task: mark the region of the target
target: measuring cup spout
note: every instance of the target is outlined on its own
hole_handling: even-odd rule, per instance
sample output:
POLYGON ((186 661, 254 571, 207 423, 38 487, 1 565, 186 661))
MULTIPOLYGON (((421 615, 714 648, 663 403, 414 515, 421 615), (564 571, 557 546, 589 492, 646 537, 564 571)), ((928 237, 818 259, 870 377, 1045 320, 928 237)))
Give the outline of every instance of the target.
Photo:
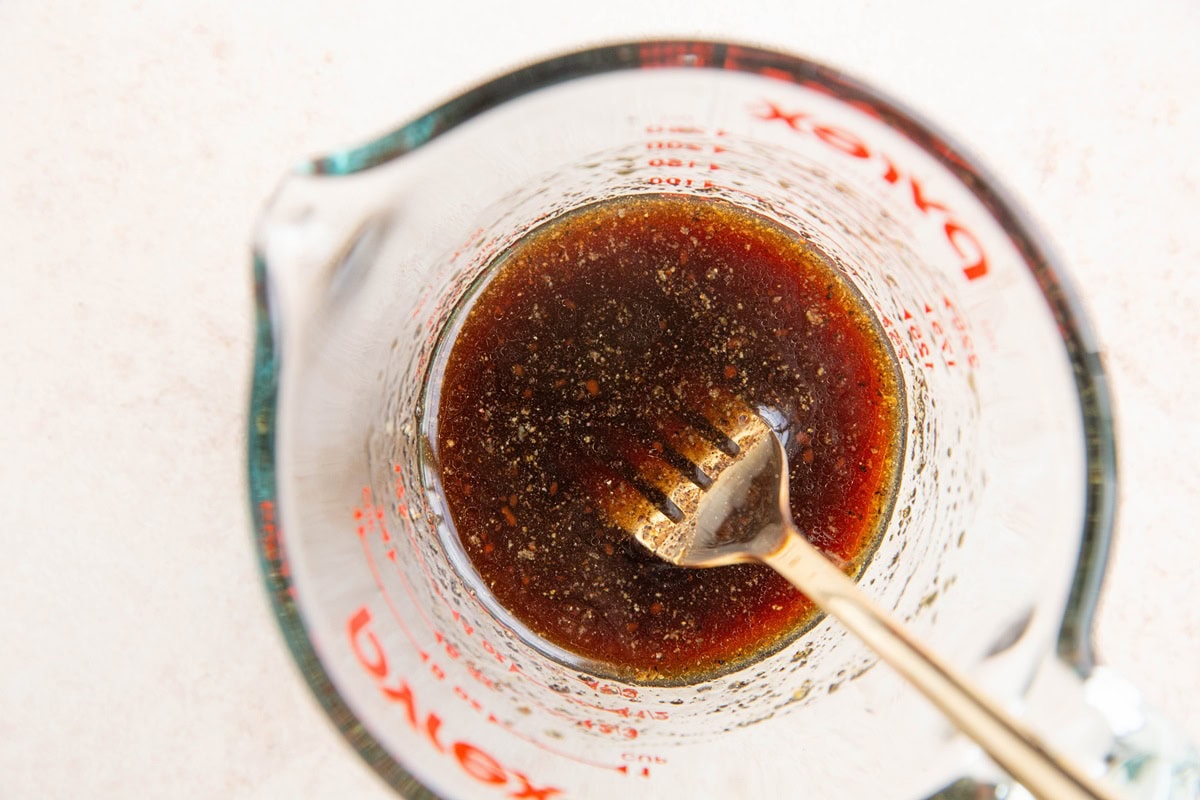
POLYGON ((288 177, 278 188, 258 225, 254 240, 255 257, 263 268, 260 278, 271 301, 273 323, 282 322, 299 331, 315 321, 326 310, 358 292, 377 259, 395 212, 382 201, 380 192, 367 181, 297 174, 288 177))

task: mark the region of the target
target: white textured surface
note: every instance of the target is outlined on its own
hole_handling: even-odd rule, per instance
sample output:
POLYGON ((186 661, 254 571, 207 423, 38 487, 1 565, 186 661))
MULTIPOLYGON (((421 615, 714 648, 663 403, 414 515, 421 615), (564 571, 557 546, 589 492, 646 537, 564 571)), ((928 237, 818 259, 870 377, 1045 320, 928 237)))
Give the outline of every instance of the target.
POLYGON ((914 4, 859 2, 683 3, 447 3, 34 2, 5 0, 0 13, 0 251, 3 255, 0 421, 0 796, 7 798, 305 798, 390 796, 326 723, 292 665, 267 606, 251 551, 244 485, 244 420, 251 351, 251 291, 246 241, 257 210, 285 169, 299 157, 374 135, 477 80, 520 62, 595 41, 665 34, 732 38, 768 44, 825 60, 885 89, 940 125, 983 159, 1043 226, 1073 272, 1102 340, 1118 403, 1122 477, 1120 535, 1100 617, 1101 654, 1200 741, 1200 609, 1194 584, 1200 548, 1192 520, 1200 493, 1197 355, 1200 291, 1200 7, 1193 2, 914 4))

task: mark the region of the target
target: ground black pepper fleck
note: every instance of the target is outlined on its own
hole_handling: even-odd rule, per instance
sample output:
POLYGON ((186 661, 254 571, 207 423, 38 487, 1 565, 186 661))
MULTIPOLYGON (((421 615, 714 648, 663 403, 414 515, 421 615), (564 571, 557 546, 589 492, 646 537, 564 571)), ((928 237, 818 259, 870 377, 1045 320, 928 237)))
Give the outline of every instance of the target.
POLYGON ((877 538, 900 465, 898 371, 873 316, 822 256, 785 228, 727 202, 673 195, 647 195, 601 202, 542 225, 499 258, 494 276, 473 301, 450 352, 439 393, 436 444, 440 475, 454 526, 480 579, 505 607, 546 640, 608 666, 612 673, 640 681, 677 681, 729 669, 770 650, 812 617, 811 603, 765 566, 742 565, 705 570, 682 569, 660 561, 602 517, 586 486, 636 486, 636 465, 655 459, 686 469, 667 444, 673 429, 696 424, 697 400, 715 390, 732 392, 751 403, 765 403, 785 412, 797 428, 789 476, 795 521, 816 543, 848 562, 860 562, 877 538))

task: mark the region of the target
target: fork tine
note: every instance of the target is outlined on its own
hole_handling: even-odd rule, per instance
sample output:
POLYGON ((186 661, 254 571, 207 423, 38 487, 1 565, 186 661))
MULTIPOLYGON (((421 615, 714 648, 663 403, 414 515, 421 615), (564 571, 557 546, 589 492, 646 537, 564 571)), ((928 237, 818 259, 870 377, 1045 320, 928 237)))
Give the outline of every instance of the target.
POLYGON ((718 475, 736 461, 744 446, 761 434, 762 421, 745 401, 727 390, 707 389, 691 393, 684 406, 664 412, 650 421, 651 428, 618 431, 603 437, 602 457, 607 461, 609 474, 593 494, 601 510, 615 526, 636 536, 655 551, 660 551, 673 535, 676 526, 696 510, 702 496, 718 475), (661 442, 661 448, 654 447, 654 442, 661 442))
POLYGON ((643 420, 634 423, 627 431, 639 443, 677 472, 701 489, 707 489, 711 484, 711 478, 703 472, 697 464, 671 445, 663 434, 660 421, 656 421, 652 424, 643 420))
POLYGON ((683 518, 683 513, 672 495, 676 494, 681 480, 681 473, 650 446, 639 441, 627 431, 614 429, 594 437, 593 448, 608 473, 604 480, 609 482, 617 480, 633 488, 646 501, 670 521, 679 523, 683 518))

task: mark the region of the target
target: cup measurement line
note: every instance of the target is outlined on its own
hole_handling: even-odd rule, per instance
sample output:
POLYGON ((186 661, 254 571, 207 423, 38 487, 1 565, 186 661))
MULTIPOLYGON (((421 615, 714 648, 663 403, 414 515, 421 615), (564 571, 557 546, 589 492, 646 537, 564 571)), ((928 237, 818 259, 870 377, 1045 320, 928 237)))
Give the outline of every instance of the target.
MULTIPOLYGON (((454 691, 455 695, 484 715, 487 721, 505 730, 518 738, 551 754, 572 760, 590 767, 627 773, 628 769, 627 765, 617 765, 591 760, 584 757, 554 748, 519 730, 502 720, 490 711, 485 712, 482 703, 474 699, 464 690, 454 691)), ((364 536, 362 540, 364 554, 376 584, 390 612, 397 622, 422 661, 431 665, 431 671, 441 681, 447 677, 446 671, 429 652, 421 648, 395 607, 379 573, 377 563, 364 536)), ((570 721, 576 721, 572 717, 545 707, 538 705, 547 712, 561 716, 570 721)), ((380 689, 387 693, 386 686, 380 689)))
MULTIPOLYGON (((613 714, 627 718, 632 716, 627 707, 615 709, 591 703, 583 699, 556 689, 539 681, 508 657, 509 668, 507 672, 519 675, 530 683, 549 692, 558 697, 592 710, 613 714)), ((411 525, 404 525, 413 548, 417 551, 419 566, 434 591, 456 622, 465 625, 461 620, 461 612, 454 608, 440 591, 417 546, 411 525)), ((424 613, 402 571, 396 566, 398 572, 410 597, 436 638, 444 637, 424 613)), ((397 510, 403 520, 407 506, 403 501, 405 493, 400 477, 396 477, 395 490, 398 505, 397 510)), ((472 591, 465 593, 484 614, 489 613, 486 607, 472 591)), ((661 711, 641 716, 640 719, 664 719, 669 712, 661 711)), ((364 486, 362 491, 365 505, 375 508, 371 502, 371 489, 364 486)), ((493 645, 489 651, 498 659, 502 657, 493 645)), ((402 470, 401 465, 394 465, 393 470, 399 475, 402 470)), ((464 633, 468 636, 474 635, 474 627, 467 631, 464 626, 464 633)), ((626 700, 636 702, 638 698, 623 695, 626 700)))
MULTIPOLYGON (((377 507, 369 504, 369 490, 364 489, 364 500, 368 509, 357 508, 354 514, 355 520, 364 522, 358 529, 364 553, 375 582, 391 613, 424 663, 430 659, 429 652, 421 646, 395 606, 378 570, 378 564, 367 542, 367 536, 375 530, 379 531, 381 539, 386 546, 391 539, 377 507)), ((628 707, 615 709, 593 704, 567 693, 558 691, 532 677, 510 661, 509 673, 515 673, 528 682, 552 694, 556 697, 574 703, 590 710, 613 714, 627 719, 633 716, 645 720, 659 719, 657 715, 629 711, 628 707)), ((395 564, 394 548, 386 551, 411 602, 415 606, 433 635, 437 646, 453 650, 452 660, 456 660, 459 652, 436 627, 424 613, 406 576, 395 564)), ((531 702, 546 713, 573 723, 580 724, 586 722, 568 713, 554 708, 535 698, 531 698, 531 702)), ((479 667, 467 667, 468 671, 478 680, 490 685, 501 682, 503 678, 485 676, 479 667)), ((636 738, 637 729, 631 728, 635 735, 627 738, 636 738)))

